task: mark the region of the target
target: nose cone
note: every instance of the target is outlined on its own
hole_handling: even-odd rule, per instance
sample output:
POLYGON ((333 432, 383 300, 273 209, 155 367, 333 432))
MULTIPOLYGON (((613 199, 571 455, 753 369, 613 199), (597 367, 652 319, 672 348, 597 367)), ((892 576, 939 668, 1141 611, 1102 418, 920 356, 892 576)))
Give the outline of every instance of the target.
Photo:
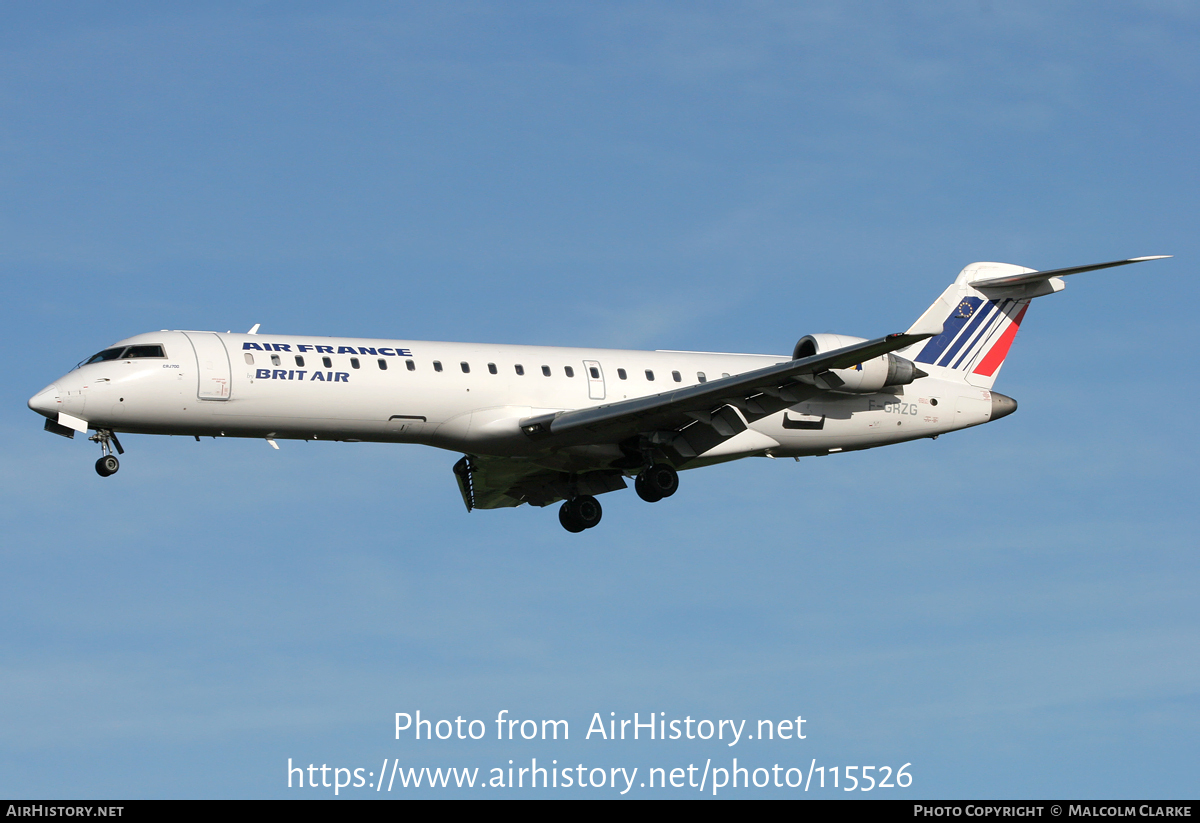
POLYGON ((1011 414, 1017 410, 1018 405, 1016 400, 1007 396, 993 391, 991 394, 991 411, 990 420, 993 421, 1011 414))
POLYGON ((56 419, 60 408, 58 386, 51 384, 28 400, 28 405, 30 409, 52 419, 56 419))

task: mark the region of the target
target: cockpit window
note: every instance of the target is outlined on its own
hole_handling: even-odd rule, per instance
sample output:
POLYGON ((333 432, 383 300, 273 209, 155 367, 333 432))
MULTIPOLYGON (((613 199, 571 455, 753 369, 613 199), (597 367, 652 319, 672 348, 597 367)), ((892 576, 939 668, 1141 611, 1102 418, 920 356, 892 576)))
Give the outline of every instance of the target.
POLYGON ((165 358, 164 348, 160 345, 137 345, 128 347, 120 359, 149 358, 165 358))
POLYGON ((124 351, 125 347, 117 347, 104 350, 94 355, 79 365, 84 365, 118 359, 121 353, 124 351))
POLYGON ((165 358, 164 348, 160 345, 133 345, 135 346, 117 347, 103 350, 79 364, 81 366, 101 362, 123 359, 154 358, 165 358))

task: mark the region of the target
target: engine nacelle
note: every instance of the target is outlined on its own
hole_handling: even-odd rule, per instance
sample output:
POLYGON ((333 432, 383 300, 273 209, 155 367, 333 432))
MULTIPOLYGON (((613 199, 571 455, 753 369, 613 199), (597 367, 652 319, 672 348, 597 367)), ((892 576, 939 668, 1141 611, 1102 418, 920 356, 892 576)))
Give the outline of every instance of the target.
MULTIPOLYGON (((849 393, 874 393, 888 386, 906 385, 927 374, 916 367, 913 362, 892 353, 889 353, 860 363, 851 368, 831 370, 812 376, 811 382, 819 388, 829 391, 849 393)), ((866 341, 864 338, 833 334, 816 334, 806 336, 796 343, 793 353, 793 359, 799 359, 832 351, 866 341)))

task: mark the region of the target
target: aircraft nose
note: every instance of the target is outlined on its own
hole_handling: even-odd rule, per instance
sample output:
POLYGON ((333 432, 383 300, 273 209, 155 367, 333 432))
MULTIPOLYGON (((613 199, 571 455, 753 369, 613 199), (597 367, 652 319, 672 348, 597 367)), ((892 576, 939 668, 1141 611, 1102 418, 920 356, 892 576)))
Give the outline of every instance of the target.
POLYGON ((28 404, 30 409, 52 419, 56 419, 60 408, 58 385, 51 384, 29 399, 28 404))

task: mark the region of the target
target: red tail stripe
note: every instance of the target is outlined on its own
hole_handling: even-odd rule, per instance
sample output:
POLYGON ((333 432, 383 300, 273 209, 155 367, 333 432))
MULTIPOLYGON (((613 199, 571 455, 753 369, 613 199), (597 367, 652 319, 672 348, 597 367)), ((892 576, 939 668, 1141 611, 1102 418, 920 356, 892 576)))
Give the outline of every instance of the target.
POLYGON ((989 377, 993 376, 1006 357, 1028 307, 1026 303, 1009 326, 973 372, 989 377))

